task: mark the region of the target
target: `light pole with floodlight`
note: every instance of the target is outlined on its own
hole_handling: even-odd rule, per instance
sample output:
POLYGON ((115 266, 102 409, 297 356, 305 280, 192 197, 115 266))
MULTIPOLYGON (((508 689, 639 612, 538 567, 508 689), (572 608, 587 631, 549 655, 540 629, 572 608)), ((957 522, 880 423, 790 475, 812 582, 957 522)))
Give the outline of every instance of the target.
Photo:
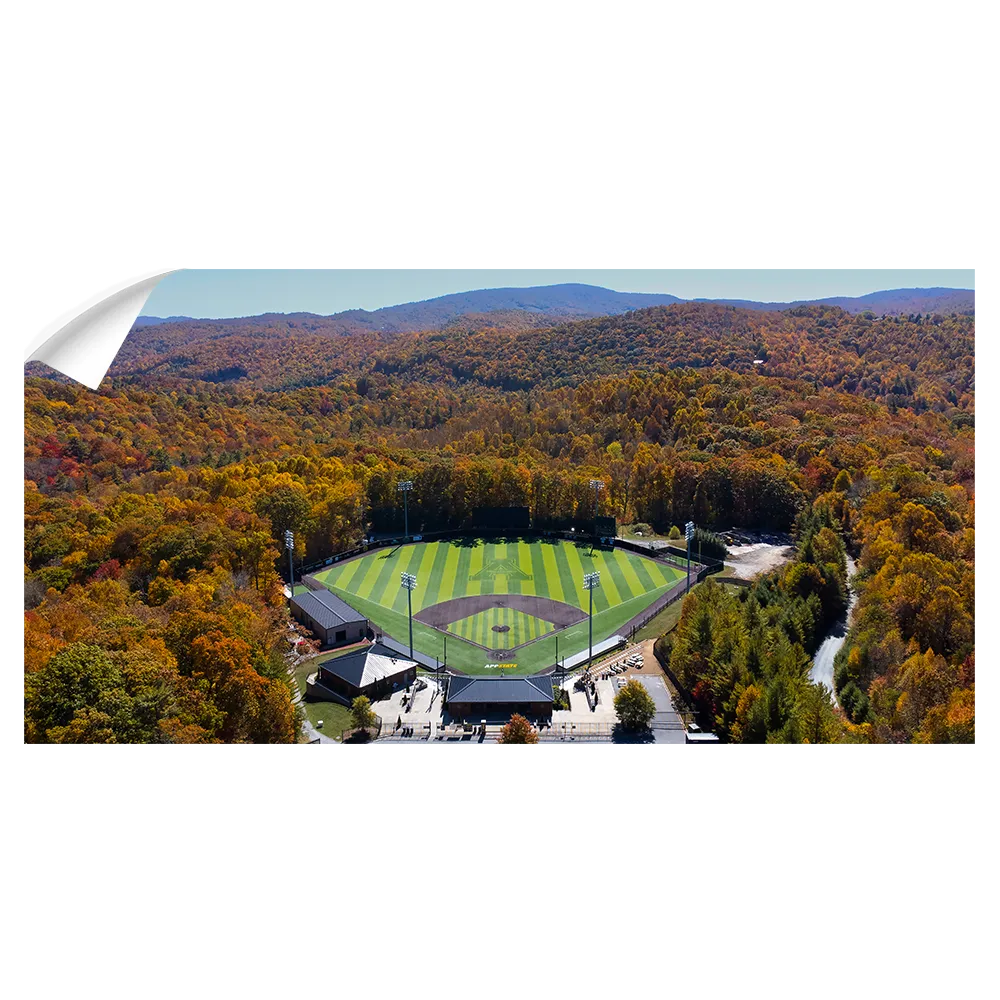
POLYGON ((601 490, 605 489, 605 484, 602 480, 594 479, 590 479, 590 488, 594 489, 595 497, 595 509, 594 534, 595 542, 598 537, 599 495, 601 490))
POLYGON ((691 553, 691 543, 694 536, 695 527, 694 522, 690 521, 685 524, 685 536, 687 544, 687 583, 686 592, 690 590, 690 575, 691 553))
POLYGON ((401 586, 407 590, 407 594, 409 623, 409 651, 410 659, 413 660, 413 642, 412 619, 412 592, 415 588, 417 584, 416 577, 408 572, 401 572, 401 586))
POLYGON ((593 590, 600 585, 600 573, 595 571, 584 575, 584 588, 589 591, 590 598, 589 603, 589 638, 588 675, 592 666, 593 644, 593 631, 592 627, 593 609, 593 590))
POLYGON ((294 532, 290 529, 285 529, 284 536, 285 546, 288 552, 290 573, 289 582, 289 586, 290 600, 294 595, 294 570, 293 561, 294 539, 294 532))
POLYGON ((413 482, 409 480, 402 481, 397 484, 397 492, 403 494, 404 500, 404 539, 409 539, 408 520, 408 493, 413 490, 413 482))

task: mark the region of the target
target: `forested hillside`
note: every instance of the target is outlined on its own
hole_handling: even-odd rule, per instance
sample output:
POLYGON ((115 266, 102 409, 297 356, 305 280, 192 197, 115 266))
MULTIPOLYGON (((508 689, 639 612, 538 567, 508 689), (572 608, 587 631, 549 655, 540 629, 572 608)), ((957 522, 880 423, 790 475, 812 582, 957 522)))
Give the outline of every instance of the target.
POLYGON ((701 587, 685 603, 670 657, 726 739, 964 740, 974 732, 974 317, 956 314, 882 318, 814 305, 777 313, 686 303, 570 323, 518 314, 462 317, 441 330, 396 334, 336 330, 314 317, 158 325, 134 331, 97 393, 33 367, 25 378, 26 735, 32 740, 292 740, 297 730, 283 663, 279 541, 286 527, 296 531, 298 560, 309 561, 355 545, 371 529, 373 516, 396 505, 396 482, 413 479, 411 523, 425 529, 462 524, 477 506, 528 505, 539 526, 585 515, 592 503, 589 479, 604 479, 607 511, 664 530, 690 519, 705 527, 795 530, 799 552, 794 564, 738 596, 701 587), (846 603, 845 550, 858 557, 859 606, 835 675, 841 711, 806 679, 814 643, 846 603))

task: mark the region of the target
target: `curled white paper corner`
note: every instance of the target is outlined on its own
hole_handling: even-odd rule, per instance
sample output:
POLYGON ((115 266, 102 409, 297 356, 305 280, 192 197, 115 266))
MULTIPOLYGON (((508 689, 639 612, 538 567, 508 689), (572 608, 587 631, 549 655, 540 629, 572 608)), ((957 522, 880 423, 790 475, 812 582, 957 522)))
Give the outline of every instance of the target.
POLYGON ((113 287, 52 322, 35 337, 27 349, 26 361, 40 361, 94 390, 98 388, 150 294, 159 282, 174 270, 149 275, 136 282, 113 287))

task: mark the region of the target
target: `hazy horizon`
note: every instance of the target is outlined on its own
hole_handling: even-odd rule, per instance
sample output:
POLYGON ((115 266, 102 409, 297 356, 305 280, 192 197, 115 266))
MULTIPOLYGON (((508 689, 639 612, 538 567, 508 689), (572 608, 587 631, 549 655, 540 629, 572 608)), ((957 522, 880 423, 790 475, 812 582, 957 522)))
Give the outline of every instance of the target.
POLYGON ((388 270, 185 270, 169 275, 154 289, 141 314, 148 317, 186 316, 201 319, 223 319, 274 313, 310 313, 327 316, 353 309, 372 310, 479 290, 571 284, 585 284, 624 293, 669 294, 684 299, 736 299, 777 303, 844 296, 854 297, 897 288, 948 288, 974 291, 974 269, 770 270, 678 270, 388 270))

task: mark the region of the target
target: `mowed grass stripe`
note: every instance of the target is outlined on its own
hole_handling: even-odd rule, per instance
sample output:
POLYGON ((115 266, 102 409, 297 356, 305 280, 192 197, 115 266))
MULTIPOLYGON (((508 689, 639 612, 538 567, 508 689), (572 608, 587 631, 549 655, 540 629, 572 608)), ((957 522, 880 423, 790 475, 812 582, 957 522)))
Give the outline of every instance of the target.
POLYGON ((431 561, 427 584, 421 596, 420 608, 429 607, 438 602, 438 595, 444 574, 450 546, 440 543, 430 543, 429 547, 434 549, 432 563, 431 561))
POLYGON ((539 544, 529 546, 530 570, 532 577, 532 593, 536 596, 552 596, 545 585, 546 577, 546 568, 543 553, 546 546, 539 544))
POLYGON ((345 565, 331 567, 313 575, 328 588, 338 587, 345 590, 353 590, 352 581, 360 574, 362 578, 369 568, 371 563, 370 557, 366 556, 345 565))
POLYGON ((536 578, 534 566, 533 552, 537 549, 537 545, 530 545, 520 540, 516 548, 519 568, 529 578, 521 581, 521 592, 525 594, 534 595, 536 578))
POLYGON ((606 554, 604 561, 609 575, 613 581, 618 595, 617 603, 622 603, 637 595, 630 586, 623 571, 622 563, 617 552, 612 551, 606 554))
POLYGON ((684 570, 665 562, 646 560, 647 569, 651 562, 653 567, 662 579, 664 586, 672 586, 684 578, 685 574, 684 570))
POLYGON ((459 565, 460 554, 464 550, 452 543, 445 542, 439 543, 446 552, 445 562, 440 581, 438 585, 437 598, 438 602, 450 599, 453 595, 454 585, 459 565))
POLYGON ((455 575, 449 583, 447 596, 442 592, 439 596, 441 600, 464 596, 466 597, 473 550, 467 546, 456 546, 458 552, 455 575))
POLYGON ((367 574, 372 560, 366 556, 340 568, 341 572, 337 576, 337 585, 343 590, 354 591, 356 587, 356 581, 363 580, 367 574))
MULTIPOLYGON (((611 569, 611 564, 613 560, 608 557, 612 554, 601 550, 595 550, 591 554, 581 553, 581 558, 585 566, 589 562, 600 574, 600 584, 599 591, 605 601, 607 607, 612 607, 622 603, 627 597, 621 595, 614 575, 611 569)), ((597 604, 595 599, 595 609, 597 604)))
MULTIPOLYGON (((379 554, 372 560, 372 564, 360 586, 355 590, 356 594, 368 601, 373 601, 377 604, 382 604, 382 596, 399 563, 399 556, 401 549, 390 549, 385 555, 379 554)), ((384 607, 392 607, 391 600, 384 607)))
POLYGON ((587 603, 580 605, 589 611, 589 596, 583 588, 583 578, 586 573, 597 571, 600 575, 600 582, 593 592, 593 605, 595 614, 608 609, 621 601, 612 601, 606 586, 606 578, 610 574, 601 571, 603 567, 598 560, 591 557, 588 550, 572 545, 567 547, 567 560, 574 574, 574 579, 579 579, 583 600, 587 603))
POLYGON ((576 552, 576 547, 572 545, 556 545, 556 569, 559 574, 559 582, 564 594, 573 594, 572 598, 566 601, 567 604, 574 604, 579 608, 587 608, 587 595, 583 588, 583 574, 580 570, 580 561, 577 555, 575 566, 571 566, 569 552, 576 552), (572 574, 574 569, 578 570, 576 575, 572 574))
POLYGON ((403 614, 407 613, 407 591, 401 584, 401 572, 408 572, 417 578, 417 589, 413 594, 413 604, 414 610, 419 610, 419 592, 425 581, 421 577, 420 568, 427 551, 427 546, 422 544, 412 546, 412 551, 408 553, 408 558, 400 561, 399 570, 400 575, 397 579, 398 588, 391 606, 394 611, 403 614))
POLYGON ((328 587, 335 586, 344 587, 343 581, 347 580, 357 572, 359 567, 366 560, 362 558, 343 565, 336 565, 314 574, 315 578, 328 587))
POLYGON ((644 591, 654 590, 657 586, 656 582, 652 578, 647 568, 647 561, 641 557, 637 557, 633 559, 632 564, 635 568, 636 573, 642 586, 644 591))
POLYGON ((542 543, 541 547, 544 566, 544 590, 536 589, 537 596, 543 596, 579 607, 579 600, 567 570, 565 587, 559 558, 563 546, 542 543))
MULTIPOLYGON (((495 547, 493 543, 486 543, 483 547, 483 567, 486 568, 495 560, 495 547)), ((480 594, 490 594, 494 593, 495 578, 485 574, 480 581, 480 594)))
MULTIPOLYGON (((519 569, 524 569, 521 565, 521 542, 517 541, 506 545, 506 554, 505 558, 511 562, 519 569)), ((507 577, 508 592, 512 594, 520 594, 524 593, 522 581, 517 573, 513 573, 507 577)))
POLYGON ((351 584, 351 590, 364 599, 380 603, 379 598, 387 580, 391 577, 392 571, 397 561, 393 550, 385 550, 375 555, 370 562, 364 575, 357 574, 351 584))
POLYGON ((620 555, 619 565, 631 591, 634 596, 638 596, 646 590, 637 573, 634 565, 638 560, 627 553, 616 550, 615 555, 620 555))
POLYGON ((668 582, 668 579, 663 572, 661 564, 654 560, 650 559, 641 561, 642 568, 646 571, 655 586, 662 586, 668 582))
POLYGON ((485 546, 480 543, 469 550, 470 554, 467 573, 464 579, 456 583, 455 597, 472 595, 481 593, 481 582, 471 579, 483 569, 485 546))
POLYGON ((431 585, 434 559, 437 551, 433 545, 421 544, 416 546, 418 557, 415 561, 417 567, 409 569, 417 578, 417 587, 413 594, 413 610, 415 612, 437 601, 428 600, 428 589, 431 585))

